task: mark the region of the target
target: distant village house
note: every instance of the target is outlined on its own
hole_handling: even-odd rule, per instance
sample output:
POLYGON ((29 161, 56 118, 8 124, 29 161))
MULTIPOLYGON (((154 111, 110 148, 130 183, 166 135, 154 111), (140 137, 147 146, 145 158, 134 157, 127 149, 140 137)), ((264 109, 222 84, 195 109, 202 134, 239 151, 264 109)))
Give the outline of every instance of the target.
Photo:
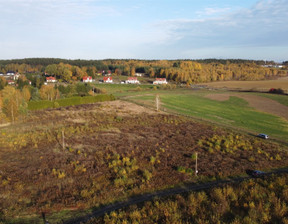
POLYGON ((166 78, 157 78, 155 79, 157 80, 153 81, 153 85, 162 84, 168 84, 168 81, 167 83, 166 78))
POLYGON ((90 76, 84 76, 82 80, 85 84, 86 83, 92 82, 92 77, 90 76))
POLYGON ((140 83, 137 79, 137 77, 128 77, 128 79, 124 82, 127 84, 140 84, 140 83))
POLYGON ((103 77, 103 82, 106 83, 112 83, 113 81, 112 77, 108 76, 109 77, 103 77))
POLYGON ((49 83, 53 83, 57 82, 56 78, 51 76, 50 77, 46 77, 46 82, 49 83))

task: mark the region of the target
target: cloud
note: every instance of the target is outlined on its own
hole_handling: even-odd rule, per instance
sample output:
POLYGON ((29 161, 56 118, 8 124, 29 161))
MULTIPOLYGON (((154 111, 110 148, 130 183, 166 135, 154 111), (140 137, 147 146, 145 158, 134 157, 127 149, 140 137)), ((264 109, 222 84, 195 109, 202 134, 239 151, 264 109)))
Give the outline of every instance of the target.
POLYGON ((229 12, 230 10, 231 12, 231 8, 227 7, 223 8, 205 8, 204 11, 200 11, 196 12, 197 15, 201 17, 204 16, 213 16, 229 12))
MULTIPOLYGON (((270 46, 288 45, 288 24, 288 5, 286 0, 260 0, 251 9, 242 9, 232 13, 230 12, 221 16, 197 20, 168 20, 155 24, 157 28, 162 30, 164 36, 166 36, 165 42, 171 46, 176 45, 181 48, 190 48, 217 47, 265 46, 265 47, 270 46)), ((214 10, 210 10, 212 14, 214 10)))

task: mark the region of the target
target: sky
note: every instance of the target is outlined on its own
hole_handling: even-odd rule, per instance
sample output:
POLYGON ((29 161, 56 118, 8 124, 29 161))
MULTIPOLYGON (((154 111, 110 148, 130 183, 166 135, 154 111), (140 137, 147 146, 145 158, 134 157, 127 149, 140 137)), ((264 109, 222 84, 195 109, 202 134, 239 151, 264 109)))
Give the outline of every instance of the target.
POLYGON ((209 58, 230 59, 273 60, 279 62, 288 61, 288 0, 137 0, 0 0, 0 59, 14 59, 42 57, 72 59, 205 59, 209 58))

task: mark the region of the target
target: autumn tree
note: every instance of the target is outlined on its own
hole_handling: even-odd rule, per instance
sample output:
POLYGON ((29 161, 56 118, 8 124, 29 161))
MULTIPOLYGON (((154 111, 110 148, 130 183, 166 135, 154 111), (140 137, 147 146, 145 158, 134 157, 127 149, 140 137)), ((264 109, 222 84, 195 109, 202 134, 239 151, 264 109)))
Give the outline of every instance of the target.
POLYGON ((130 71, 130 75, 133 76, 135 76, 135 67, 131 67, 130 71))
POLYGON ((28 106, 20 91, 11 86, 7 86, 2 90, 1 94, 2 98, 2 110, 3 112, 10 121, 14 122, 18 119, 19 115, 23 115, 27 113, 27 106, 28 106))
POLYGON ((39 91, 39 92, 41 99, 45 100, 49 100, 52 101, 59 98, 60 97, 59 90, 54 88, 54 86, 50 85, 43 85, 39 91))
POLYGON ((52 65, 48 65, 45 69, 45 72, 51 75, 57 75, 57 65, 55 64, 50 64, 52 65))
POLYGON ((31 98, 31 95, 30 90, 28 86, 24 86, 21 92, 23 97, 27 103, 31 98))
POLYGON ((73 77, 77 77, 78 80, 82 79, 83 77, 87 75, 86 71, 82 69, 77 66, 73 66, 71 69, 72 75, 73 77))
POLYGON ((153 68, 149 68, 148 74, 149 72, 149 77, 154 78, 155 76, 155 72, 153 68))
POLYGON ((4 77, 0 77, 0 90, 2 90, 7 84, 7 82, 5 78, 4 77))

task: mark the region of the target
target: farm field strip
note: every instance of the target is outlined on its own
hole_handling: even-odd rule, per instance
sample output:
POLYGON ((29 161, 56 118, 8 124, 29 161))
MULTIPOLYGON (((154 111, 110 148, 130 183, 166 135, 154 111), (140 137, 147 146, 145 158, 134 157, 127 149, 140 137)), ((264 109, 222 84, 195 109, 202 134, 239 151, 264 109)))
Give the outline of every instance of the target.
POLYGON ((273 88, 277 89, 279 88, 283 89, 287 94, 288 90, 288 77, 283 77, 285 78, 280 78, 276 80, 272 80, 254 81, 222 81, 207 83, 202 83, 198 85, 204 85, 209 87, 218 88, 238 89, 239 90, 252 90, 269 91, 269 89, 273 88))
MULTIPOLYGON (((203 93, 203 91, 199 92, 192 92, 191 90, 190 94, 175 94, 167 92, 163 93, 164 94, 159 93, 162 108, 164 108, 182 114, 207 120, 210 120, 219 124, 231 125, 232 127, 244 129, 251 131, 255 134, 262 132, 268 133, 276 138, 287 141, 288 129, 288 122, 284 119, 271 114, 258 111, 248 105, 247 101, 232 95, 228 100, 221 102, 215 100, 207 99, 203 93)), ((137 102, 143 102, 145 105, 145 101, 151 106, 155 100, 155 96, 138 96, 128 99, 137 102)), ((211 93, 210 91, 206 91, 206 95, 211 93)))

